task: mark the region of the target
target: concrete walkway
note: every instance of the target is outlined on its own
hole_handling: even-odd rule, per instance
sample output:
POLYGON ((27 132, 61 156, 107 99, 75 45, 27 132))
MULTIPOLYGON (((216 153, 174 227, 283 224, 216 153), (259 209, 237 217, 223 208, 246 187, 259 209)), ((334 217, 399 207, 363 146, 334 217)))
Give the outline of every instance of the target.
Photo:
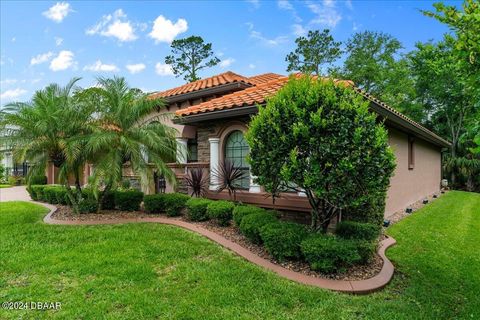
POLYGON ((26 190, 26 186, 14 186, 16 187, 4 188, 0 188, 0 202, 13 201, 30 201, 32 200, 26 190))

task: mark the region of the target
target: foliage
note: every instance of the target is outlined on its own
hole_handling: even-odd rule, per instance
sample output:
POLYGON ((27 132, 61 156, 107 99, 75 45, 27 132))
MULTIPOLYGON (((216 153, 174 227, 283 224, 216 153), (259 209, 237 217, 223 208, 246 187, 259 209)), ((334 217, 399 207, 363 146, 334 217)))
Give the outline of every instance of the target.
POLYGON ((30 176, 27 180, 29 185, 46 185, 47 183, 47 177, 43 175, 38 175, 34 176, 30 176))
POLYGON ((187 216, 189 220, 194 221, 203 221, 208 220, 207 209, 208 205, 214 201, 208 199, 202 198, 191 198, 186 202, 187 212, 187 216))
MULTIPOLYGON (((47 185, 32 185, 31 187, 30 185, 31 195, 32 199, 38 201, 45 201, 44 195, 43 191, 46 186, 47 185)), ((28 188, 27 191, 29 190, 28 188)))
POLYGON ((242 234, 254 243, 258 244, 262 243, 262 239, 260 234, 262 227, 270 223, 277 222, 277 218, 273 213, 269 212, 257 212, 259 213, 254 213, 244 216, 240 224, 240 230, 242 234))
POLYGON ((388 144, 387 132, 381 123, 376 123, 376 116, 368 110, 368 104, 351 88, 328 81, 313 79, 309 77, 301 77, 291 79, 276 95, 267 100, 267 105, 252 119, 246 137, 250 147, 250 160, 252 174, 258 177, 257 181, 275 198, 283 191, 305 192, 312 208, 312 228, 326 231, 331 219, 341 211, 363 207, 367 204, 376 203, 372 208, 383 213, 385 207, 382 207, 395 165, 394 155, 388 144))
POLYGON ((218 193, 222 192, 223 190, 227 190, 231 199, 235 201, 238 190, 242 189, 241 184, 242 179, 245 177, 245 172, 238 168, 232 161, 226 160, 225 161, 221 161, 217 167, 213 168, 212 175, 217 182, 215 186, 218 193))
POLYGON ((336 235, 342 238, 347 239, 369 240, 370 241, 377 239, 380 233, 380 226, 368 223, 364 223, 352 221, 342 221, 337 224, 336 229, 336 235))
POLYGON ((348 268, 361 261, 362 259, 357 250, 355 242, 348 240, 344 240, 330 235, 314 234, 304 240, 301 244, 301 250, 306 260, 310 265, 311 269, 326 273, 344 272, 348 268))
POLYGON ((236 205, 233 211, 233 219, 236 225, 240 226, 242 219, 246 216, 255 213, 262 213, 266 212, 266 210, 262 208, 250 205, 236 205))
POLYGON ((308 232, 306 226, 295 223, 283 222, 276 222, 267 224, 261 228, 260 235, 266 249, 276 260, 283 261, 287 259, 298 259, 302 257, 301 248, 301 242, 308 236, 308 232))
POLYGON ((324 29, 320 34, 320 30, 309 31, 307 37, 298 37, 295 41, 297 47, 294 52, 289 53, 285 59, 288 63, 287 72, 298 71, 307 74, 314 74, 318 76, 322 75, 322 66, 329 65, 338 59, 342 53, 340 48, 341 42, 335 42, 328 29, 324 29))
POLYGON ((188 195, 180 193, 170 193, 168 194, 163 194, 164 198, 165 199, 163 199, 166 210, 165 210, 167 215, 170 216, 178 216, 180 215, 182 210, 186 207, 186 202, 191 198, 188 195))
POLYGON ((69 198, 67 192, 64 188, 56 188, 55 191, 56 200, 58 204, 66 205, 70 205, 71 204, 69 200, 69 198))
POLYGON ((165 198, 165 194, 153 194, 149 195, 145 195, 144 198, 144 208, 145 212, 150 213, 162 213, 166 211, 165 198))
POLYGON ((207 173, 201 168, 191 168, 188 173, 184 179, 186 186, 190 192, 191 196, 200 197, 204 197, 208 191, 209 185, 209 178, 207 173))
POLYGON ((51 204, 56 204, 58 203, 57 194, 57 190, 59 190, 63 188, 60 186, 47 185, 44 189, 43 187, 43 200, 51 204))
POLYGON ((210 203, 207 207, 207 214, 209 218, 217 221, 220 226, 228 226, 232 218, 232 213, 235 207, 234 203, 227 201, 223 201, 214 201, 210 203))
POLYGON ((220 59, 214 56, 211 43, 204 43, 204 39, 199 36, 191 36, 187 38, 174 40, 171 44, 172 54, 165 57, 165 63, 171 66, 172 70, 176 77, 183 75, 184 81, 193 82, 200 79, 198 72, 203 69, 212 67, 216 65, 220 62, 220 59))
POLYGON ((103 210, 114 210, 115 208, 115 192, 113 191, 102 191, 100 195, 101 201, 99 204, 100 209, 103 210))
POLYGON ((82 199, 79 203, 79 213, 83 214, 90 213, 96 213, 98 209, 98 204, 96 200, 92 199, 82 199))
POLYGON ((115 191, 115 205, 119 210, 126 211, 137 211, 140 209, 140 205, 143 200, 143 196, 144 196, 143 192, 138 191, 134 190, 130 190, 126 191, 115 191))
POLYGON ((361 264, 366 264, 370 262, 374 256, 377 248, 377 242, 375 241, 355 240, 354 242, 356 246, 357 251, 360 257, 360 261, 358 262, 361 264))

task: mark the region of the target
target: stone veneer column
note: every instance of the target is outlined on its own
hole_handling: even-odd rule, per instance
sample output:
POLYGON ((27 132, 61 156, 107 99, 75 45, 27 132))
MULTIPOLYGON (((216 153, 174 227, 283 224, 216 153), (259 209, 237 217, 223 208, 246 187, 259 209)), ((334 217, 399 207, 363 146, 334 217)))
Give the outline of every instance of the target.
POLYGON ((213 173, 218 167, 220 159, 219 158, 219 143, 220 139, 218 138, 210 138, 208 139, 210 146, 210 190, 214 190, 217 188, 218 184, 218 180, 213 173))
POLYGON ((188 139, 187 138, 179 137, 177 139, 176 137, 177 145, 177 150, 176 154, 177 162, 182 164, 186 164, 187 162, 188 141, 188 139))
POLYGON ((250 183, 249 192, 252 193, 260 193, 261 191, 260 185, 255 182, 255 179, 258 177, 250 175, 250 183))

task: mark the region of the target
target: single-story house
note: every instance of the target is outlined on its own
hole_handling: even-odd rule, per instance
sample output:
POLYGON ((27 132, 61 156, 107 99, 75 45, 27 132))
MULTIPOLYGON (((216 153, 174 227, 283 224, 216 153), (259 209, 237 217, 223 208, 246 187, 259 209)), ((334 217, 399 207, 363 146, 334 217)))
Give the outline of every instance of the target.
MULTIPOLYGON (((152 97, 163 98, 168 106, 145 119, 146 124, 161 118, 169 125, 177 129, 177 161, 168 165, 174 170, 179 181, 175 191, 160 175, 154 175, 155 180, 146 192, 151 193, 182 191, 182 180, 191 168, 201 168, 210 174, 210 181, 214 183, 207 197, 214 199, 229 199, 228 192, 215 192, 215 176, 210 173, 223 160, 229 160, 246 173, 246 177, 241 183, 243 190, 236 195, 237 200, 264 207, 278 209, 287 212, 310 212, 310 206, 304 194, 287 192, 273 202, 261 186, 256 183, 250 172, 246 157, 249 152, 249 147, 244 137, 251 117, 257 113, 258 107, 265 104, 265 98, 274 94, 285 85, 289 77, 273 73, 269 73, 248 77, 231 72, 227 72, 203 79, 161 92, 151 93, 152 97), (172 118, 158 117, 163 113, 172 113, 172 118)), ((384 123, 389 132, 389 142, 395 153, 397 164, 387 195, 385 214, 385 218, 415 202, 440 191, 442 175, 441 162, 443 149, 448 147, 450 143, 404 115, 348 82, 357 92, 370 102, 370 107, 384 123)), ((57 171, 50 165, 47 171, 48 183, 56 181, 57 171)), ((93 169, 89 164, 82 174, 84 184, 93 169)))

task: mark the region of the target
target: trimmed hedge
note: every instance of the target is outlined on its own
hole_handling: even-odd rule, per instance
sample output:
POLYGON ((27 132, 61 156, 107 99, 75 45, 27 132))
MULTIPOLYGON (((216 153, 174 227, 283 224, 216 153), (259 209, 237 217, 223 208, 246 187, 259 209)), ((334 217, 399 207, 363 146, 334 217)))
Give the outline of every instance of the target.
POLYGON ((368 223, 357 222, 353 221, 343 221, 339 222, 336 228, 336 234, 341 237, 345 239, 350 239, 367 240, 371 241, 377 239, 380 233, 380 226, 368 223))
POLYGON ((29 185, 46 185, 47 183, 47 177, 45 176, 31 176, 28 181, 29 185))
POLYGON ((202 198, 191 198, 186 202, 187 212, 187 216, 189 220, 194 221, 203 221, 208 220, 207 209, 208 205, 214 201, 208 199, 202 198))
POLYGON ((287 259, 298 259, 302 257, 301 246, 302 241, 306 239, 309 234, 305 226, 296 223, 284 222, 275 222, 273 223, 269 223, 263 226, 260 231, 261 238, 267 251, 276 259, 280 261, 283 261, 287 259))
POLYGON ((66 205, 70 205, 70 200, 67 194, 67 190, 63 187, 61 187, 57 189, 56 188, 55 193, 56 199, 58 204, 66 205))
POLYGON ((240 226, 242 219, 246 216, 255 213, 263 213, 267 212, 265 209, 249 205, 239 205, 234 208, 233 213, 233 219, 236 225, 240 226))
POLYGON ((140 205, 143 200, 144 193, 136 190, 129 190, 127 191, 116 191, 114 198, 115 202, 115 206, 120 210, 125 211, 137 211, 140 209, 140 205))
POLYGON ((260 244, 262 241, 260 234, 261 228, 267 224, 272 223, 278 221, 274 214, 267 212, 259 212, 250 214, 243 217, 241 221, 240 228, 241 233, 254 243, 260 244))
POLYGON ((56 194, 57 190, 59 190, 63 188, 64 187, 58 186, 49 186, 51 185, 47 186, 43 189, 43 195, 44 201, 45 201, 51 204, 56 204, 58 203, 56 194))
POLYGON ((360 263, 365 264, 369 263, 372 259, 376 251, 377 247, 377 243, 374 241, 369 241, 357 240, 355 242, 358 254, 359 254, 361 258, 360 263))
POLYGON ((306 260, 310 265, 311 269, 326 273, 343 272, 349 267, 357 263, 361 262, 362 258, 357 251, 357 244, 353 241, 339 238, 329 235, 315 234, 305 239, 301 244, 302 253, 306 260))
POLYGON ((182 210, 186 207, 186 203, 190 198, 188 195, 180 193, 167 193, 163 194, 159 194, 147 195, 144 198, 144 208, 147 213, 167 213, 168 216, 176 216, 180 215, 182 210))
POLYGON ((115 208, 115 192, 113 191, 106 191, 108 192, 103 192, 98 196, 103 198, 100 205, 100 206, 102 210, 114 210, 115 208))
POLYGON ((150 213, 162 213, 166 211, 165 200, 164 194, 154 194, 150 195, 145 195, 144 198, 144 208, 145 212, 150 213))
POLYGON ((44 195, 43 191, 46 186, 47 185, 32 185, 31 188, 32 193, 31 195, 33 200, 41 201, 45 201, 44 199, 44 195))
POLYGON ((97 212, 98 206, 98 204, 96 200, 86 198, 79 202, 78 206, 79 208, 79 212, 82 214, 89 213, 93 213, 97 212))
POLYGON ((207 214, 209 218, 217 221, 220 226, 228 226, 232 218, 232 213, 235 207, 234 203, 228 201, 224 201, 220 200, 221 201, 215 201, 210 203, 207 207, 207 214))

